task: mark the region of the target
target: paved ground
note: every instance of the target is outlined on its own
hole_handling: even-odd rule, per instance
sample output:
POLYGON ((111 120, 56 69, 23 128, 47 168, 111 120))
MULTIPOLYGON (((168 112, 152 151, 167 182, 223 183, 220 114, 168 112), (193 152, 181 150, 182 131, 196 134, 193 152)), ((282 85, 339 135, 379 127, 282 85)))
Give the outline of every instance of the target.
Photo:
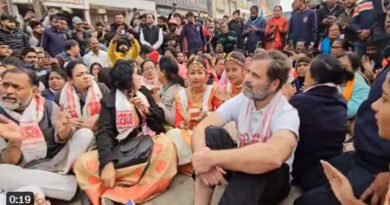
MULTIPOLYGON (((194 181, 190 177, 182 175, 177 175, 168 190, 163 193, 150 201, 142 204, 145 205, 192 205, 194 204, 193 200, 194 196, 194 181)), ((71 202, 60 201, 56 200, 51 200, 53 205, 86 205, 81 202, 81 194, 79 191, 71 202)), ((288 198, 278 205, 292 205, 294 200, 299 196, 301 192, 297 187, 293 187, 288 198)), ((221 196, 223 192, 223 187, 217 187, 213 197, 212 205, 217 205, 218 200, 221 196)))
MULTIPOLYGON (((144 205, 193 205, 194 191, 194 181, 190 177, 182 175, 177 175, 169 188, 162 194, 158 196, 152 200, 142 204, 144 205)), ((292 187, 290 194, 287 199, 286 199, 278 205, 292 205, 295 199, 301 195, 301 191, 296 187, 292 187)), ((52 200, 52 205, 87 205, 81 203, 81 194, 79 191, 71 202, 64 202, 60 201, 52 200)), ((223 192, 223 187, 217 187, 213 197, 212 205, 217 205, 218 200, 221 196, 223 192)), ((353 143, 344 143, 344 152, 354 150, 353 143)))

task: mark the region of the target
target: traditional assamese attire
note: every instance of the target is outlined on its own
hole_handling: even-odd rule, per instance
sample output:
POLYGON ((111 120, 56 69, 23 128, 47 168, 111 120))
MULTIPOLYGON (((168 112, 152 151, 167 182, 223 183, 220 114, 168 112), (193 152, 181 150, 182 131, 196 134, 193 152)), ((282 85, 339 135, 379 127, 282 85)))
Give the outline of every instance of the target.
POLYGON ((204 92, 203 100, 200 102, 191 102, 187 96, 186 89, 183 89, 178 92, 175 98, 175 120, 174 125, 175 129, 172 129, 166 133, 174 142, 176 147, 178 158, 178 163, 180 171, 186 174, 191 175, 192 171, 190 164, 192 156, 191 139, 192 131, 195 127, 200 121, 195 119, 202 114, 202 112, 206 113, 214 111, 215 106, 212 101, 215 99, 214 94, 214 90, 212 85, 207 85, 206 89, 204 92), (185 111, 191 116, 191 120, 188 127, 184 129, 183 125, 184 119, 181 113, 181 110, 185 111))
POLYGON ((130 102, 122 91, 118 90, 113 91, 103 98, 99 121, 98 124, 99 129, 96 135, 98 151, 89 152, 82 156, 75 164, 74 169, 79 185, 85 192, 94 205, 100 204, 100 198, 107 198, 116 202, 122 203, 126 203, 130 200, 141 203, 154 197, 166 190, 177 172, 177 159, 175 149, 172 140, 163 134, 154 135, 165 131, 162 124, 164 119, 162 109, 156 105, 150 93, 145 89, 141 89, 142 93, 137 91, 136 96, 142 99, 145 105, 149 106, 150 114, 146 116, 130 102), (101 172, 106 165, 112 161, 115 165, 116 157, 111 150, 122 141, 126 139, 130 133, 136 132, 142 135, 151 135, 154 142, 150 160, 151 161, 119 169, 116 169, 116 185, 112 188, 106 188, 100 178, 101 172))

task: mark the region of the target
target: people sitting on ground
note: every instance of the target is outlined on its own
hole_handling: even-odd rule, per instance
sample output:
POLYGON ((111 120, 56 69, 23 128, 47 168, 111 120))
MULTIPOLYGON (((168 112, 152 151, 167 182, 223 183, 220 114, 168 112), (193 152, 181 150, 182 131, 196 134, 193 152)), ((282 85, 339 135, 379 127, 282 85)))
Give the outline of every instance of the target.
POLYGON ((77 182, 75 176, 68 174, 71 168, 76 159, 88 149, 94 137, 93 132, 89 129, 84 129, 74 130, 71 125, 68 116, 69 114, 63 106, 59 107, 52 101, 47 101, 39 95, 38 88, 39 81, 33 72, 22 68, 13 68, 5 71, 2 75, 3 84, 1 89, 0 108, 0 133, 1 160, 0 169, 1 173, 7 173, 0 176, 0 190, 10 191, 27 186, 34 185, 42 189, 47 197, 69 201, 74 197, 77 189, 77 182))
POLYGON ((41 92, 42 98, 43 96, 46 100, 53 101, 56 94, 61 91, 67 81, 67 77, 66 73, 63 69, 57 68, 55 68, 51 70, 48 75, 48 88, 47 88, 41 92))
POLYGON ((350 51, 351 48, 348 42, 344 39, 335 39, 332 44, 331 51, 331 55, 335 57, 336 57, 346 52, 350 51))
POLYGON ((184 89, 182 89, 176 94, 174 104, 174 110, 175 114, 173 127, 178 129, 172 129, 166 134, 174 140, 177 149, 179 170, 184 174, 192 175, 193 171, 190 163, 192 154, 191 147, 191 137, 192 131, 201 120, 206 117, 208 113, 214 111, 216 104, 213 104, 215 97, 215 89, 213 89, 213 84, 209 85, 206 83, 209 78, 208 77, 207 66, 203 57, 195 56, 188 62, 188 76, 187 80, 188 86, 184 89))
POLYGON ((119 59, 130 60, 134 60, 138 57, 140 50, 140 46, 138 42, 134 37, 132 34, 126 33, 127 35, 126 36, 119 32, 117 32, 110 42, 109 47, 107 53, 109 58, 111 62, 111 64, 115 64, 119 59))
POLYGON ((62 105, 70 113, 71 123, 76 129, 84 128, 88 128, 95 131, 96 129, 95 125, 99 117, 100 107, 101 109, 100 101, 105 95, 109 93, 108 89, 105 85, 101 83, 97 83, 89 73, 88 69, 86 67, 82 62, 78 61, 70 61, 65 68, 66 74, 67 72, 68 81, 63 87, 60 92, 56 92, 54 100, 58 105, 62 105))
POLYGON ((321 159, 328 160, 343 153, 343 143, 345 139, 347 131, 347 105, 339 91, 337 86, 342 84, 354 78, 354 74, 345 69, 341 63, 336 58, 328 56, 319 56, 312 61, 309 68, 306 73, 305 82, 305 90, 301 93, 293 96, 290 101, 291 105, 298 110, 300 120, 299 135, 299 141, 295 152, 292 175, 293 179, 293 184, 300 186, 302 178, 310 173, 312 169, 319 165, 321 159))
POLYGON ((260 51, 253 59, 249 67, 249 73, 244 83, 243 92, 227 101, 215 112, 207 116, 195 129, 192 138, 192 146, 194 151, 192 162, 196 176, 195 185, 195 204, 209 204, 215 185, 222 185, 227 186, 218 204, 254 204, 265 203, 276 204, 288 196, 290 189, 290 172, 292 164, 293 154, 298 139, 299 119, 297 111, 288 102, 286 98, 282 96, 280 90, 287 80, 289 71, 291 67, 287 57, 278 51, 260 51), (237 145, 222 127, 232 121, 236 122, 239 135, 237 145))
POLYGON ((175 119, 175 106, 174 108, 175 100, 175 96, 179 91, 183 89, 184 85, 184 80, 179 76, 178 71, 178 65, 176 61, 169 57, 163 57, 160 59, 159 66, 158 77, 159 83, 163 86, 159 90, 157 95, 155 95, 155 99, 159 106, 164 110, 165 118, 165 122, 172 126, 174 125, 175 119))
POLYGON ((320 50, 322 55, 330 55, 331 53, 331 49, 333 41, 339 38, 340 38, 341 32, 341 26, 337 23, 335 23, 328 28, 328 34, 322 41, 319 47, 319 51, 320 50))
POLYGON ((224 78, 225 82, 226 80, 226 74, 227 73, 223 74, 225 71, 225 56, 220 55, 216 55, 215 60, 214 67, 215 73, 218 79, 222 80, 222 78, 224 78), (222 77, 223 75, 224 77, 222 77))
POLYGON ((156 105, 150 92, 145 89, 141 89, 141 80, 133 61, 118 60, 111 71, 111 75, 114 89, 102 99, 102 106, 98 123, 99 129, 96 136, 97 144, 97 150, 86 153, 75 163, 74 170, 80 187, 87 195, 93 205, 106 204, 111 201, 124 204, 130 201, 141 203, 154 197, 166 190, 178 170, 176 164, 177 159, 174 145, 170 139, 163 134, 164 111, 156 105), (131 149, 131 142, 142 142, 145 151, 140 151, 139 155, 126 155, 126 150, 131 149))
MULTIPOLYGON (((382 86, 389 71, 389 66, 386 66, 376 79, 372 85, 367 100, 362 103, 355 118, 354 135, 354 143, 355 151, 348 152, 327 161, 333 166, 339 170, 345 175, 350 182, 354 196, 362 201, 369 203, 373 199, 380 201, 385 197, 386 193, 381 187, 388 187, 389 183, 389 167, 390 155, 386 148, 390 146, 390 141, 380 138, 378 132, 378 126, 375 119, 375 113, 371 107, 372 103, 380 99, 382 92, 382 86)), ((305 192, 302 196, 295 200, 294 205, 312 205, 314 200, 318 205, 335 205, 340 203, 332 192, 331 188, 327 181, 321 166, 318 166, 305 176, 304 183, 302 187, 305 192)), ((389 48, 384 49, 385 59, 389 56, 389 48)))
POLYGON ((152 93, 157 93, 157 90, 162 87, 158 79, 158 73, 155 62, 154 61, 150 59, 146 59, 140 66, 140 73, 142 77, 141 84, 147 88, 148 90, 154 92, 152 93))
POLYGON ((226 79, 224 83, 221 79, 219 83, 216 83, 217 87, 215 93, 217 99, 218 97, 220 105, 227 100, 241 93, 243 86, 244 80, 246 77, 247 71, 245 67, 245 57, 242 53, 234 51, 228 54, 225 60, 225 67, 224 74, 226 79))
POLYGON ((102 65, 100 63, 96 62, 92 64, 91 63, 90 69, 90 73, 94 78, 97 82, 99 73, 101 71, 102 67, 102 65))
MULTIPOLYGON (((182 63, 179 63, 178 53, 177 52, 173 47, 169 47, 167 48, 166 48, 164 56, 170 57, 178 63, 178 70, 179 68, 178 74, 181 78, 186 79, 187 77, 187 69, 185 65, 184 66, 183 61, 180 61, 182 63)), ((184 57, 182 56, 180 56, 180 58, 184 57)), ((181 60, 183 59, 179 59, 181 60)))
MULTIPOLYGON (((338 200, 342 205, 361 205, 370 204, 369 201, 365 201, 357 199, 358 198, 354 196, 354 192, 351 184, 343 173, 335 168, 330 163, 323 161, 322 164, 325 175, 327 178, 334 194, 338 200)), ((390 140, 390 132, 388 128, 388 124, 390 123, 390 116, 389 112, 390 106, 389 100, 390 86, 390 76, 388 73, 386 79, 383 84, 382 89, 383 89, 381 97, 371 105, 371 106, 377 117, 376 119, 376 123, 378 127, 378 135, 385 140, 390 140)), ((390 194, 390 189, 387 188, 389 180, 388 173, 384 173, 376 176, 375 181, 378 183, 373 183, 363 194, 361 198, 367 198, 368 195, 374 194, 371 199, 371 204, 378 204, 383 202, 384 205, 388 205, 390 202, 389 196, 390 194), (381 195, 375 195, 379 192, 384 193, 381 195), (386 189, 388 189, 385 198, 386 189)))
POLYGON ((295 80, 294 80, 292 84, 295 88, 296 89, 296 93, 301 93, 304 89, 304 87, 305 77, 310 66, 311 60, 309 57, 302 57, 298 59, 295 66, 296 66, 296 70, 297 76, 295 80))
POLYGON ((355 77, 341 86, 340 91, 344 97, 348 104, 348 109, 347 113, 348 119, 353 119, 356 115, 361 104, 367 99, 370 89, 370 87, 365 80, 364 74, 361 72, 362 68, 362 62, 360 57, 358 54, 351 52, 347 52, 337 57, 339 60, 341 62, 345 69, 354 74, 355 77))

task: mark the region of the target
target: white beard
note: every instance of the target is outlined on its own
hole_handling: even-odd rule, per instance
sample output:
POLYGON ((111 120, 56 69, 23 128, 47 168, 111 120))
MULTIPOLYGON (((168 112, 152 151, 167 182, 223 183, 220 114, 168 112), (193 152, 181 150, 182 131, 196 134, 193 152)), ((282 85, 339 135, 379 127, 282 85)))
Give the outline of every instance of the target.
POLYGON ((14 103, 9 103, 2 100, 2 98, 0 98, 0 107, 2 107, 6 109, 15 111, 16 110, 20 110, 22 108, 26 108, 29 104, 30 103, 33 96, 33 93, 31 93, 28 99, 25 103, 22 102, 17 99, 18 100, 14 103))

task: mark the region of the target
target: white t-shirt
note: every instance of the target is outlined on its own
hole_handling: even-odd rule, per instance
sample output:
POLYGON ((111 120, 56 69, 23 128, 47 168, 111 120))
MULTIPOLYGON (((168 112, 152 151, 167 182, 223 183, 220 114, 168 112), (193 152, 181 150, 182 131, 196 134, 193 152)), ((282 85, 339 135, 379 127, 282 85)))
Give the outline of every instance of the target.
POLYGON ((83 60, 86 65, 89 70, 90 68, 90 66, 94 63, 98 63, 102 65, 102 67, 110 67, 110 63, 107 52, 100 50, 99 52, 99 56, 97 56, 91 51, 84 56, 83 59, 83 60))
MULTIPOLYGON (((262 125, 264 114, 271 103, 264 108, 257 111, 254 106, 250 106, 248 105, 254 101, 246 97, 242 92, 240 94, 232 98, 224 103, 217 109, 217 113, 220 115, 222 120, 226 123, 233 121, 235 121, 237 130, 240 138, 241 138, 246 134, 252 134, 261 132, 262 125), (250 119, 245 119, 248 115, 250 119), (246 114, 250 111, 250 115, 246 114)), ((300 120, 297 110, 291 106, 285 97, 278 93, 274 98, 279 95, 280 96, 280 100, 272 115, 270 123, 270 136, 266 137, 271 138, 274 133, 279 130, 284 129, 290 130, 292 132, 298 137, 300 120)), ((292 153, 286 163, 292 168, 293 157, 293 153, 292 153)))

